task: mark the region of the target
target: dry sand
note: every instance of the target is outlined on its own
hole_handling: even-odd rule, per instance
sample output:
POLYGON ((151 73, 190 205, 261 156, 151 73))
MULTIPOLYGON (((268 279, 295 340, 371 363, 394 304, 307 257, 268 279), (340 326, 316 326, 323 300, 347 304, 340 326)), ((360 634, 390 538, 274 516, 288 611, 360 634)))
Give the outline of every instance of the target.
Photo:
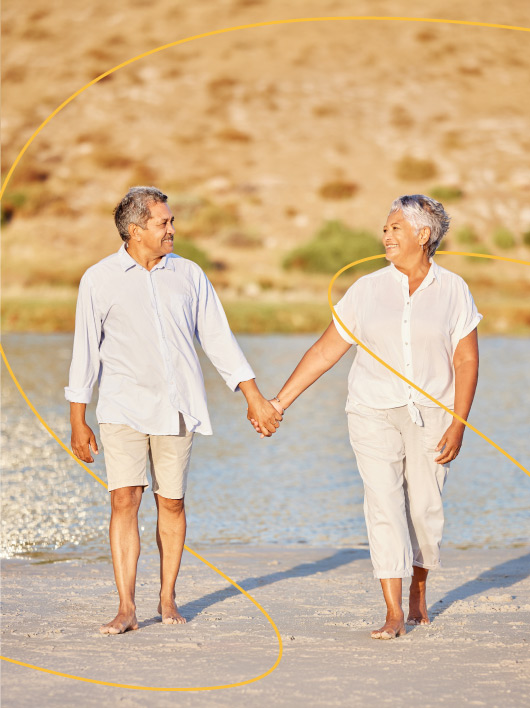
MULTIPOLYGON (((119 706, 367 706, 372 704, 419 706, 528 706, 530 686, 530 554, 528 548, 445 551, 443 568, 432 576, 429 599, 431 626, 409 629, 406 637, 387 642, 370 640, 369 632, 383 617, 378 583, 372 579, 367 549, 327 549, 233 546, 196 549, 249 591, 274 619, 282 636, 285 654, 278 668, 267 678, 246 686, 207 692, 151 693, 87 684, 3 663, 2 706, 119 706)), ((241 681, 265 672, 277 658, 278 641, 270 625, 256 607, 205 565, 186 553, 178 585, 178 602, 189 623, 183 626, 162 626, 156 614, 157 558, 148 548, 140 561, 137 601, 140 630, 116 637, 100 636, 97 624, 112 617, 116 602, 111 563, 75 561, 40 564, 15 559, 3 563, 3 655, 39 666, 101 680, 150 686, 182 687, 214 685, 241 681)))

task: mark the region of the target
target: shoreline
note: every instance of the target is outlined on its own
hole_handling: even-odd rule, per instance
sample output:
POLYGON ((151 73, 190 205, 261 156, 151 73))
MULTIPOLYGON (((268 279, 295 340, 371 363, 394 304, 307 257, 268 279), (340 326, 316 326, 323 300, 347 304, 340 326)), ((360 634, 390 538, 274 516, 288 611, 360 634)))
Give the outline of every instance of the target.
MULTIPOLYGON (((249 592, 270 615, 282 638, 284 655, 277 669, 264 679, 248 685, 223 690, 178 692, 180 706, 318 706, 383 704, 417 706, 455 705, 522 706, 524 693, 530 690, 529 627, 530 621, 530 546, 505 549, 445 549, 442 569, 431 573, 428 600, 431 626, 408 628, 407 636, 386 642, 371 640, 369 631, 382 622, 384 606, 378 584, 373 578, 367 549, 231 545, 227 546, 198 546, 193 548, 249 592)), ((150 548, 140 558, 137 585, 139 631, 116 637, 101 637, 97 627, 115 613, 117 601, 110 561, 31 562, 25 559, 3 560, 3 656, 53 670, 99 680, 146 686, 191 687, 236 683, 264 673, 276 662, 279 641, 267 619, 246 597, 186 551, 177 587, 177 602, 188 623, 183 626, 162 626, 156 613, 158 557, 150 548)), ((94 685, 55 676, 4 662, 2 684, 5 706, 96 706, 111 700, 127 706, 145 705, 145 692, 94 685)), ((174 706, 175 697, 172 692, 151 692, 148 705, 174 706)), ((408 582, 404 582, 404 607, 408 582)))

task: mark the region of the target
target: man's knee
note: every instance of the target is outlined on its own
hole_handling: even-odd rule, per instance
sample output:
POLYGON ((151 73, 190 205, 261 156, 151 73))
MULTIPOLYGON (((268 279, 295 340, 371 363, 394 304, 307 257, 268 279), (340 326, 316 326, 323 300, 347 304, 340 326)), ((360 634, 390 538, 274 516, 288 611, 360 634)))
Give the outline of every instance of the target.
POLYGON ((180 515, 184 510, 184 498, 178 499, 172 499, 164 497, 157 493, 158 504, 163 510, 176 515, 180 515))
POLYGON ((133 513, 137 512, 141 502, 143 488, 138 486, 126 487, 116 489, 111 492, 111 507, 113 512, 118 513, 133 513))

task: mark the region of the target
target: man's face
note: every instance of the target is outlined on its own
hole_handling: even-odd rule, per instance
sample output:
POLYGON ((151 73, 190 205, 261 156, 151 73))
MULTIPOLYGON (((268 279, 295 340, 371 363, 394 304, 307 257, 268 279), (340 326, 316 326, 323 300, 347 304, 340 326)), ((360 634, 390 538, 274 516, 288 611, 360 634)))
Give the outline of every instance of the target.
POLYGON ((147 222, 145 229, 140 228, 141 240, 142 246, 154 256, 164 256, 172 252, 173 248, 173 238, 175 231, 173 224, 174 220, 172 213, 167 203, 156 202, 149 205, 150 209, 151 217, 147 222))

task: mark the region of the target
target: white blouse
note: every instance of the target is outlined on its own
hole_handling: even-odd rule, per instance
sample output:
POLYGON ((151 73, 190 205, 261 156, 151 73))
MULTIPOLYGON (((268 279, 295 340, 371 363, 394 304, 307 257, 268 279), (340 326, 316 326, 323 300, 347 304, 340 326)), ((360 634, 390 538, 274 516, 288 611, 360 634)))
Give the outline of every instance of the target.
MULTIPOLYGON (((471 332, 482 318, 477 309, 467 285, 461 277, 439 266, 430 258, 431 266, 425 278, 413 295, 409 295, 409 279, 393 265, 363 277, 351 286, 335 307, 338 316, 353 335, 398 372, 449 408, 454 409, 454 377, 453 356, 459 341, 471 332)), ((348 397, 346 411, 352 411, 356 403, 378 409, 386 409, 407 405, 412 418, 418 425, 422 425, 421 415, 414 404, 435 407, 434 403, 397 377, 359 346, 348 379, 348 397)), ((347 343, 356 344, 340 324, 334 316, 335 327, 347 343)))

